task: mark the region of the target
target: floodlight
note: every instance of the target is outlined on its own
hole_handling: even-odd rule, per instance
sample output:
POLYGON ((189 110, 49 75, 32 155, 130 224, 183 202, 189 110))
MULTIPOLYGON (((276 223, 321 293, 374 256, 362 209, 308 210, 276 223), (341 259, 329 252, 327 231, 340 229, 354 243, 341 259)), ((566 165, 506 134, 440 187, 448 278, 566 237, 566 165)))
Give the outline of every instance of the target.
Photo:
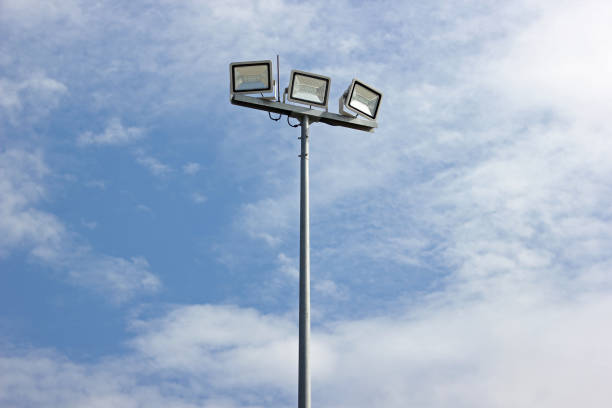
POLYGON ((270 59, 263 61, 253 61, 230 63, 230 94, 265 93, 274 92, 274 82, 272 78, 272 63, 270 59))
POLYGON ((313 105, 327 108, 330 85, 331 80, 329 77, 297 70, 292 70, 291 73, 287 99, 290 101, 308 105, 313 105))
POLYGON ((375 120, 377 116, 382 98, 382 93, 368 85, 354 78, 347 91, 341 96, 339 103, 339 109, 341 114, 350 115, 349 113, 343 110, 343 105, 350 110, 358 114, 366 117, 370 119, 375 120))

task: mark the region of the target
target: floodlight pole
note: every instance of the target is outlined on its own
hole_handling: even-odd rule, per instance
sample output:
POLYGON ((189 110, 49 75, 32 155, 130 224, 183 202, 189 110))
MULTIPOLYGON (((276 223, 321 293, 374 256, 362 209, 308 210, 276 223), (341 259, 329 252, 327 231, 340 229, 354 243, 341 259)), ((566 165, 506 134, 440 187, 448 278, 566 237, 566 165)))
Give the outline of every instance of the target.
POLYGON ((299 298, 299 357, 298 380, 298 408, 311 408, 311 390, 309 357, 310 341, 310 246, 309 223, 309 176, 308 153, 309 119, 305 114, 301 120, 301 153, 300 157, 301 163, 300 202, 300 251, 299 298))
POLYGON ((288 104, 264 98, 257 98, 245 95, 235 94, 230 96, 230 102, 235 105, 271 112, 300 120, 301 130, 301 138, 300 223, 300 256, 299 309, 298 393, 298 408, 311 408, 310 351, 310 246, 309 223, 309 168, 308 161, 309 125, 318 122, 334 126, 339 126, 369 132, 373 132, 377 125, 376 121, 366 120, 355 117, 335 114, 325 111, 288 104))

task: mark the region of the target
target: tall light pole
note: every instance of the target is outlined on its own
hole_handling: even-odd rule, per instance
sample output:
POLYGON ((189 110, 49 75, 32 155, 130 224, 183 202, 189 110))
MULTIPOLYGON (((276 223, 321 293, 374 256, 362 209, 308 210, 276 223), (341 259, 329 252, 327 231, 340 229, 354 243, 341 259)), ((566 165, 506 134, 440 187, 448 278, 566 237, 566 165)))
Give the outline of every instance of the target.
POLYGON ((310 343, 310 239, 309 216, 309 161, 308 154, 309 120, 308 116, 304 116, 301 122, 301 153, 300 157, 301 163, 300 180, 300 264, 299 287, 299 347, 298 390, 298 408, 310 408, 310 397, 311 393, 309 357, 310 343))
POLYGON ((334 126, 340 126, 370 132, 377 128, 376 118, 383 94, 355 79, 339 100, 339 109, 342 115, 327 112, 327 104, 329 93, 330 78, 297 70, 291 72, 290 86, 285 91, 290 101, 310 105, 308 108, 280 102, 280 91, 276 97, 265 97, 257 98, 244 95, 246 93, 273 92, 274 88, 271 71, 271 61, 254 61, 230 64, 230 91, 232 104, 279 114, 278 121, 282 115, 298 119, 301 127, 300 182, 300 229, 299 324, 298 375, 298 408, 311 408, 310 341, 310 241, 309 208, 309 131, 311 123, 321 122, 334 126), (343 106, 354 112, 374 120, 363 120, 344 111, 343 106), (312 109, 312 105, 323 107, 325 111, 312 109))

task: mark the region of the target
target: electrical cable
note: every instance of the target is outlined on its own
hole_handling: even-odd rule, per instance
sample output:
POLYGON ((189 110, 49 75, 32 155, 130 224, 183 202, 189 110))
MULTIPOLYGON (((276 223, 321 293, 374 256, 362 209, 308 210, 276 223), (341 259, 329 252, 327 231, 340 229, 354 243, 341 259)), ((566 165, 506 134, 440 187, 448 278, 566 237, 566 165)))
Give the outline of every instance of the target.
MULTIPOLYGON (((274 121, 279 121, 282 117, 282 113, 281 115, 280 113, 278 118, 273 118, 270 111, 268 111, 269 118, 274 121)), ((263 94, 264 93, 260 93, 261 97, 264 98, 265 98, 263 94)))
POLYGON ((287 116, 287 121, 288 125, 294 128, 297 127, 301 126, 300 125, 299 123, 295 125, 291 124, 289 120, 289 116, 287 116))

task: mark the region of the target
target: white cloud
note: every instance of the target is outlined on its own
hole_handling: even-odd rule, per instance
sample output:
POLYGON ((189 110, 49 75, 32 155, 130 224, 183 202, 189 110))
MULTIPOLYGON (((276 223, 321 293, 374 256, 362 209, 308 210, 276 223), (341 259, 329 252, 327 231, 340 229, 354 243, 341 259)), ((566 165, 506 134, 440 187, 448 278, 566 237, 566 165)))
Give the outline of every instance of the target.
POLYGON ((9 110, 15 110, 21 108, 21 102, 18 93, 20 85, 6 79, 0 79, 0 106, 4 109, 9 110))
POLYGON ((367 406, 374 402, 390 407, 415 405, 434 407, 458 406, 462 407, 519 406, 569 407, 586 403, 593 406, 603 406, 610 394, 601 377, 605 369, 600 360, 587 357, 593 349, 603 352, 608 349, 606 341, 612 333, 596 323, 609 304, 609 299, 599 298, 592 303, 560 304, 535 302, 525 306, 520 297, 483 302, 451 303, 446 307, 403 319, 372 319, 338 325, 327 340, 336 359, 335 363, 319 382, 325 384, 320 392, 328 397, 329 406, 367 406), (584 343, 580 340, 586 336, 595 341, 584 343), (567 371, 561 367, 574 367, 567 371), (349 389, 359 391, 347 393, 349 389))
POLYGON ((96 228, 97 228, 98 224, 96 221, 87 221, 82 219, 81 221, 81 225, 86 228, 93 230, 96 228))
POLYGON ((31 205, 44 198, 45 191, 40 181, 49 171, 44 163, 40 152, 30 153, 19 150, 7 150, 0 153, 0 255, 6 256, 13 248, 24 245, 32 245, 36 248, 41 247, 55 247, 61 244, 61 239, 65 234, 65 226, 53 215, 36 209, 31 205))
MULTIPOLYGON (((311 287, 319 294, 329 297, 340 299, 346 299, 346 291, 330 279, 322 279, 318 276, 311 277, 311 287)), ((292 282, 290 283, 294 284, 299 281, 299 260, 288 256, 283 253, 279 253, 277 257, 278 270, 282 277, 289 278, 292 282)), ((284 287, 278 282, 273 281, 272 283, 279 287, 284 287)))
POLYGON ((153 175, 158 177, 162 177, 167 175, 173 172, 173 169, 168 165, 161 162, 156 158, 146 154, 139 150, 136 154, 136 159, 137 163, 141 165, 147 169, 153 175))
POLYGON ((43 24, 52 20, 64 22, 77 23, 82 19, 82 13, 77 0, 51 0, 47 1, 43 4, 39 4, 36 0, 4 0, 0 5, 0 21, 4 20, 5 24, 19 24, 23 27, 27 28, 31 28, 37 24, 43 24))
POLYGON ((193 175, 199 172, 201 168, 200 164, 194 162, 190 162, 183 165, 182 169, 184 173, 189 175, 193 175))
POLYGON ((258 202, 246 205, 243 210, 241 221, 238 223, 250 236, 262 239, 270 246, 274 247, 280 243, 282 234, 284 234, 289 223, 289 217, 291 214, 292 206, 286 204, 294 200, 290 197, 286 196, 281 199, 265 199, 258 202))
POLYGON ((228 389, 232 387, 243 387, 258 384, 282 389, 295 383, 294 375, 297 370, 292 357, 297 348, 293 324, 281 318, 262 315, 254 310, 237 308, 232 306, 195 305, 177 308, 158 320, 134 322, 134 328, 141 334, 131 342, 135 348, 161 369, 183 374, 190 374, 207 378, 211 386, 228 389))
POLYGON ((600 120, 606 118, 612 108, 612 61, 609 56, 610 41, 612 30, 609 22, 612 17, 612 8, 607 1, 589 0, 581 2, 545 2, 536 6, 537 17, 532 19, 529 25, 501 43, 494 44, 498 51, 492 50, 483 64, 486 82, 521 109, 544 109, 551 108, 572 120, 600 120))
POLYGON ((0 117, 5 116, 11 124, 17 126, 26 123, 31 123, 43 117, 47 116, 49 112, 59 104, 60 100, 68 91, 66 85, 56 79, 50 78, 43 73, 36 72, 30 74, 27 78, 20 81, 4 77, 0 77, 0 117))
POLYGON ((348 296, 345 290, 338 285, 333 281, 329 279, 324 279, 320 280, 313 280, 313 286, 314 290, 323 295, 334 298, 347 300, 348 296))
POLYGON ((49 173, 41 153, 32 153, 22 150, 13 149, 0 152, 0 257, 7 257, 16 249, 26 249, 33 259, 61 273, 64 279, 76 285, 83 286, 102 293, 115 302, 123 302, 139 293, 154 292, 161 287, 159 279, 151 273, 147 261, 143 258, 126 259, 98 253, 87 245, 75 241, 74 234, 54 215, 36 208, 37 204, 45 197, 44 176, 49 173))
POLYGON ((94 253, 86 248, 81 250, 77 258, 65 257, 61 262, 62 266, 68 271, 70 280, 87 287, 109 295, 113 301, 119 303, 127 300, 141 293, 153 293, 160 289, 161 283, 159 279, 151 273, 149 264, 144 257, 134 257, 129 259, 94 253))
POLYGON ((105 129, 102 133, 96 134, 90 131, 85 132, 80 134, 77 139, 77 145, 84 146, 96 145, 100 146, 105 145, 122 145, 131 143, 144 137, 144 129, 135 127, 124 127, 121 123, 120 119, 115 117, 109 120, 105 129))
POLYGON ((153 210, 149 207, 143 204, 138 204, 136 207, 137 210, 148 214, 153 215, 153 210))
MULTIPOLYGON (((451 301, 447 304, 422 306, 403 315, 339 322, 313 331, 312 371, 313 375, 313 393, 323 406, 370 406, 375 401, 385 406, 400 407, 411 405, 446 407, 451 401, 456 406, 484 407, 495 406, 505 407, 538 405, 545 407, 572 407, 588 401, 590 406, 604 406, 610 395, 605 378, 606 367, 609 363, 611 331, 600 324, 611 304, 608 297, 556 302, 534 288, 536 292, 479 301, 451 301)), ((163 319, 144 323, 139 328, 140 334, 134 344, 137 349, 154 360, 160 369, 170 369, 190 375, 205 375, 212 385, 220 388, 254 390, 258 386, 275 389, 287 398, 293 397, 296 374, 296 325, 282 317, 262 315, 249 310, 212 306, 177 308, 163 319)))
MULTIPOLYGON (((612 331, 601 321, 606 321, 612 302, 607 295, 562 300, 551 293, 532 287, 526 291, 482 299, 464 298, 458 293, 448 292, 391 315, 333 322, 313 328, 311 358, 313 399, 321 406, 368 407, 375 403, 390 407, 421 406, 432 407, 503 407, 530 406, 565 408, 580 406, 604 407, 611 397, 606 373, 612 361, 612 331)), ((229 406, 285 406, 295 402, 297 374, 297 323, 288 317, 262 314, 253 310, 221 305, 176 306, 159 318, 133 321, 132 353, 121 357, 109 358, 97 363, 73 363, 59 356, 37 351, 18 354, 4 351, 0 354, 0 403, 17 407, 34 405, 55 406, 98 406, 113 401, 120 406, 215 406, 213 401, 222 401, 229 406)))
POLYGON ((290 277, 294 280, 299 280, 299 271, 297 266, 300 263, 294 258, 289 257, 283 253, 279 253, 277 257, 277 262, 279 266, 279 271, 284 275, 290 277))
MULTIPOLYGON (((594 291, 596 286, 583 286, 589 275, 602 287, 609 287, 611 281, 602 278, 601 271, 610 267, 610 257, 604 248, 612 246, 612 225, 607 204, 610 188, 612 144, 609 140, 609 111, 612 106, 610 74, 612 67, 602 56, 609 47, 610 29, 607 19, 612 9, 606 2, 589 1, 580 3, 540 3, 531 13, 526 25, 515 26, 501 39, 491 42, 469 67, 459 70, 473 92, 484 99, 477 107, 481 113, 474 118, 482 127, 475 131, 464 131, 459 140, 471 147, 473 159, 437 172, 431 181, 421 184, 419 191, 428 203, 422 215, 428 228, 447 238, 437 252, 456 272, 452 278, 459 280, 476 292, 502 291, 525 282, 573 287, 571 292, 594 291), (488 111, 482 106, 486 101, 491 105, 488 111), (470 146, 467 136, 475 140, 470 146)), ((453 142, 454 152, 466 149, 453 142)))
POLYGON ((195 193, 192 193, 191 197, 194 203, 198 204, 202 204, 206 202, 207 201, 207 197, 204 195, 198 192, 193 192, 195 193))
MULTIPOLYGON (((92 366, 74 363, 61 356, 48 351, 31 350, 17 355, 10 355, 0 352, 0 403, 4 406, 16 407, 43 406, 51 408, 70 407, 90 407, 99 408, 111 406, 120 407, 132 407, 145 405, 151 407, 194 408, 203 406, 197 401, 190 403, 184 401, 184 397, 164 395, 164 391, 152 385, 138 375, 129 361, 119 362, 109 362, 92 366)), ((181 387, 176 387, 175 392, 181 387)))

